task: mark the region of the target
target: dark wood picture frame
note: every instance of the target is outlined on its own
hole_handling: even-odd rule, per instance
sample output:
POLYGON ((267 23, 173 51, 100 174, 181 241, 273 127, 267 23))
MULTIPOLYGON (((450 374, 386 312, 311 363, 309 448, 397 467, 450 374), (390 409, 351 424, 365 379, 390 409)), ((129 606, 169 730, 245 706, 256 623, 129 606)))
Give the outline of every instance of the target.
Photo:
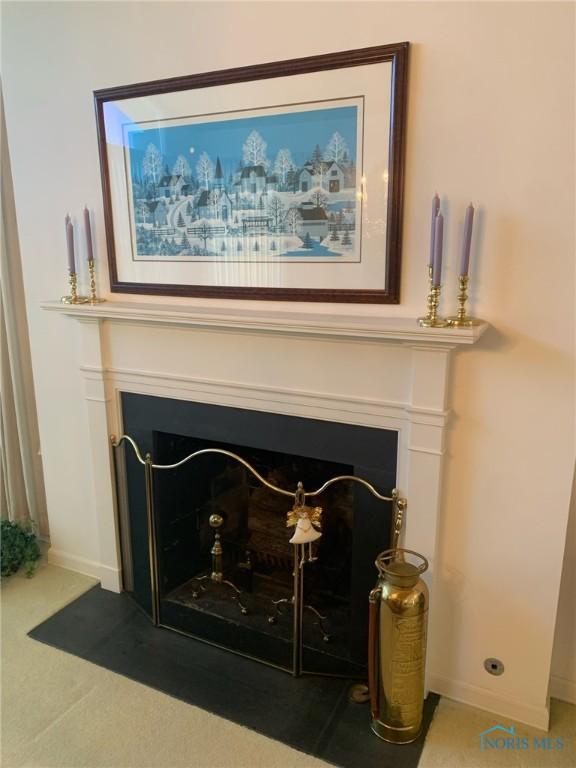
POLYGON ((111 291, 117 293, 214 298, 395 304, 399 303, 404 179, 404 163, 407 102, 408 60, 409 42, 400 43, 203 73, 98 90, 94 92, 108 256, 111 291), (390 125, 388 155, 388 195, 386 229, 386 263, 385 284, 382 288, 352 289, 191 285, 121 281, 118 275, 104 109, 107 102, 272 78, 307 74, 322 71, 385 63, 391 63, 390 125))

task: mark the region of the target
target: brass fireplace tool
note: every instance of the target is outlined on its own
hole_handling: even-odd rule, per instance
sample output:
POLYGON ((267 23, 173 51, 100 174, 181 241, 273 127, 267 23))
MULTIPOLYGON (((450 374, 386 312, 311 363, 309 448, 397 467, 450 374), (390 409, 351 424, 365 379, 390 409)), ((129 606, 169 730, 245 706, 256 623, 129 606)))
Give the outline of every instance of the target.
MULTIPOLYGON (((162 625, 160 597, 160 578, 157 553, 157 528, 153 482, 154 472, 175 470, 200 456, 207 454, 218 454, 231 458, 243 466, 264 486, 273 492, 292 499, 293 505, 287 516, 287 527, 294 527, 295 531, 289 542, 293 545, 293 594, 291 598, 273 602, 275 614, 267 618, 273 624, 281 613, 280 606, 291 604, 293 620, 292 645, 292 664, 289 670, 293 676, 303 675, 303 609, 311 611, 318 619, 318 624, 326 640, 330 639, 322 622, 326 619, 313 607, 304 604, 304 580, 305 566, 317 560, 311 544, 322 536, 320 531, 322 511, 320 507, 309 506, 307 502, 319 496, 333 484, 341 482, 352 482, 362 485, 376 498, 381 501, 392 502, 392 546, 396 547, 407 500, 401 498, 398 489, 393 489, 390 496, 382 495, 368 480, 352 475, 342 475, 331 478, 315 491, 305 491, 301 483, 292 491, 281 488, 268 481, 253 466, 240 456, 224 449, 210 448, 199 450, 172 464, 154 464, 149 452, 144 459, 136 442, 127 434, 118 438, 111 436, 112 447, 117 448, 126 442, 130 445, 137 460, 145 468, 145 489, 148 530, 149 558, 152 604, 152 620, 155 625, 162 625)), ((214 529, 214 542, 211 550, 212 560, 211 572, 193 580, 200 583, 199 590, 205 591, 204 582, 224 585, 233 592, 233 598, 239 606, 242 614, 246 614, 247 610, 240 599, 242 593, 233 583, 224 577, 222 560, 223 552, 220 531, 224 518, 218 514, 212 514, 209 519, 210 526, 214 529)), ((114 451, 116 477, 118 468, 114 451)))
MULTIPOLYGON (((237 603, 242 614, 245 615, 249 612, 241 600, 241 592, 234 583, 225 578, 222 570, 223 564, 223 550, 220 533, 220 529, 225 519, 220 514, 212 514, 209 518, 209 524, 214 530, 214 542, 211 550, 212 560, 212 573, 193 578, 195 582, 202 582, 208 580, 212 583, 225 586, 232 590, 234 594, 233 598, 237 603)), ((195 598, 199 598, 199 591, 195 590, 191 595, 195 598)), ((203 593, 208 590, 204 585, 200 584, 199 588, 203 593)))

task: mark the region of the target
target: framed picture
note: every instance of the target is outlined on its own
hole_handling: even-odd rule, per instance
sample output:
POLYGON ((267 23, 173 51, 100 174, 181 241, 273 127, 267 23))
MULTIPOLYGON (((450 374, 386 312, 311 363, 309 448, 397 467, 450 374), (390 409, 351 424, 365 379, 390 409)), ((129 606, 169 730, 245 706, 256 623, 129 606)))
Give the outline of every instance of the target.
POLYGON ((112 292, 184 296, 340 302, 399 303, 408 42, 98 90, 95 94, 111 286, 112 292))

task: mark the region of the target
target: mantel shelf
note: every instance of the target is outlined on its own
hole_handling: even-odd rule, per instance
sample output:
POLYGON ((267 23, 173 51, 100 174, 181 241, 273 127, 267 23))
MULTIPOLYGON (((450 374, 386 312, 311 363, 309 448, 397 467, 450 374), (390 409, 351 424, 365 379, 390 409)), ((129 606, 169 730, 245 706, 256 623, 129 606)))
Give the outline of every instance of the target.
POLYGON ((340 313, 308 312, 297 310, 280 310, 273 308, 217 308, 198 305, 173 305, 132 302, 108 301, 93 305, 85 304, 73 305, 52 301, 41 304, 44 310, 56 312, 81 320, 118 321, 155 325, 178 326, 188 326, 207 329, 220 329, 275 333, 285 335, 344 338, 362 340, 377 340, 436 345, 442 344, 450 346, 474 344, 489 326, 485 323, 463 329, 441 328, 421 328, 414 318, 394 317, 346 312, 340 313))

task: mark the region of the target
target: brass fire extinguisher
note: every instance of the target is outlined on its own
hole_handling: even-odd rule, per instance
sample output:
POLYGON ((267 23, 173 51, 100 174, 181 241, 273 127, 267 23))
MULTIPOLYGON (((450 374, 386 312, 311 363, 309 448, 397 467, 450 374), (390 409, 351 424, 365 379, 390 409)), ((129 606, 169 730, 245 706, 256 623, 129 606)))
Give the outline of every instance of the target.
POLYGON ((428 568, 428 561, 421 555, 408 549, 392 549, 381 553, 375 561, 379 574, 378 583, 369 595, 369 635, 368 664, 372 730, 384 740, 398 744, 409 743, 417 738, 421 730, 423 706, 428 602, 428 589, 419 576, 428 568))

